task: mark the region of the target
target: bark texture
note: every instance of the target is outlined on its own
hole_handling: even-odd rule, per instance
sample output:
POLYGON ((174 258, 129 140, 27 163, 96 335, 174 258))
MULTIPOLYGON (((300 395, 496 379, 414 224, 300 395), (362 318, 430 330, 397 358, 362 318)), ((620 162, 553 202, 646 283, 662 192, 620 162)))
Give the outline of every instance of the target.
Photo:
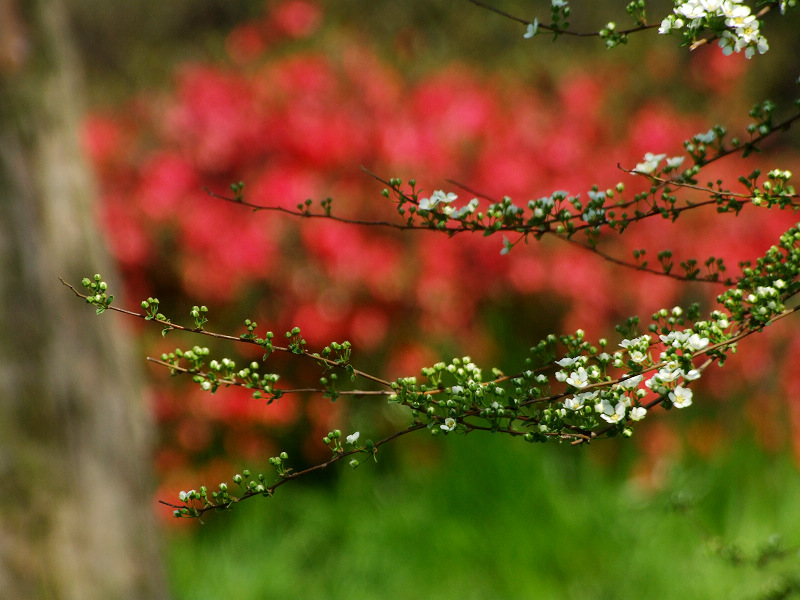
POLYGON ((113 285, 113 271, 95 224, 92 180, 80 152, 78 131, 83 97, 80 63, 70 36, 66 10, 61 0, 0 0, 0 327, 0 489, 6 501, 0 513, 0 598, 87 600, 167 598, 153 513, 150 454, 151 429, 129 340, 117 315, 97 315, 58 282, 59 275, 76 284, 84 276, 99 272, 113 285))

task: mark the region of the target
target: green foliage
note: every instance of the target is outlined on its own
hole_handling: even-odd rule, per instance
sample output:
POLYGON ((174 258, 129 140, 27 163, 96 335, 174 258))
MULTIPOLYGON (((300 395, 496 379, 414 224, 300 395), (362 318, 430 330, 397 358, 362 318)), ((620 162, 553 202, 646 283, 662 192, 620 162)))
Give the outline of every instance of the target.
POLYGON ((358 475, 340 479, 333 492, 303 483, 286 492, 284 503, 255 503, 225 519, 214 519, 198 529, 175 533, 169 545, 175 597, 196 600, 218 598, 235 589, 238 598, 293 597, 301 590, 304 597, 338 599, 429 598, 433 599, 638 598, 646 589, 648 597, 663 599, 706 598, 757 599, 791 586, 797 570, 800 523, 795 506, 800 490, 796 469, 788 458, 765 454, 750 441, 740 440, 708 462, 690 456, 673 466, 662 490, 647 494, 630 481, 633 452, 607 447, 605 452, 576 452, 560 447, 541 447, 534 453, 515 443, 499 441, 488 452, 482 440, 472 436, 429 444, 392 475, 382 468, 359 469, 358 475))

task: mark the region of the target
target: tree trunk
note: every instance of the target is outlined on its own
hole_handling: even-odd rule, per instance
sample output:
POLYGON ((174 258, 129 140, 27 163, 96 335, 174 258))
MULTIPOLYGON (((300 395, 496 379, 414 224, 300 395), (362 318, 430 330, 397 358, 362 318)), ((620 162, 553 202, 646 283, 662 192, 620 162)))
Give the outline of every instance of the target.
POLYGON ((0 597, 18 600, 47 598, 85 600, 166 598, 166 593, 153 510, 150 471, 151 428, 129 340, 118 317, 110 313, 99 317, 59 282, 59 275, 74 283, 98 271, 113 285, 113 271, 94 221, 92 181, 79 149, 78 130, 83 95, 79 62, 70 36, 66 11, 60 0, 0 0, 0 303, 0 391, 0 489, 5 502, 0 514, 0 597))

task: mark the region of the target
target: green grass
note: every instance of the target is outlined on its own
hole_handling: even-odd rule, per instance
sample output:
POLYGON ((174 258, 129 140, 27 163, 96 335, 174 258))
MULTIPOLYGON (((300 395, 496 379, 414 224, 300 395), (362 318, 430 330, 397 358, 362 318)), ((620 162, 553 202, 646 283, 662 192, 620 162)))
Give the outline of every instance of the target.
POLYGON ((429 598, 489 599, 574 598, 760 598, 784 584, 785 576, 800 569, 796 548, 800 541, 800 476, 789 456, 767 455, 744 441, 711 461, 688 459, 674 468, 666 488, 648 497, 629 482, 628 471, 634 447, 617 440, 586 449, 534 446, 511 440, 486 440, 475 435, 398 448, 400 453, 419 457, 418 464, 365 464, 354 473, 347 469, 333 486, 286 485, 273 499, 252 499, 229 514, 212 515, 206 524, 171 538, 168 552, 175 597, 196 600, 229 597, 241 600, 268 598, 340 599, 429 598), (775 533, 782 535, 789 554, 759 567, 751 560, 775 533))

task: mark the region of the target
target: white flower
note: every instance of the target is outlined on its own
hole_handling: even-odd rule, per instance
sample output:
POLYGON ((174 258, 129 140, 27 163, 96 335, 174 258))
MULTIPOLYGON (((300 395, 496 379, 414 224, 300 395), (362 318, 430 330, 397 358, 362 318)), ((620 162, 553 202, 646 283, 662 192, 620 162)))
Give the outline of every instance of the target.
POLYGON ((709 343, 709 338, 700 338, 699 334, 693 333, 686 341, 689 347, 696 351, 704 349, 709 343))
POLYGON ((656 155, 649 152, 645 154, 643 162, 637 164, 634 170, 640 173, 647 174, 651 173, 656 170, 660 161, 666 157, 666 154, 660 154, 656 155))
POLYGON ((640 421, 646 416, 647 410, 643 407, 635 407, 631 409, 630 416, 631 420, 636 421, 640 421))
POLYGON ((564 403, 565 408, 570 409, 576 411, 582 408, 584 404, 594 399, 596 395, 596 392, 584 392, 573 395, 575 396, 567 399, 564 403))
POLYGON ((650 389, 659 394, 665 394, 667 390, 663 383, 659 378, 658 375, 654 375, 654 376, 644 382, 646 387, 650 389))
POLYGON ((564 7, 568 4, 567 0, 551 0, 551 7, 554 8, 560 8, 564 7))
POLYGON ((750 25, 756 21, 756 17, 752 15, 749 7, 742 5, 735 5, 731 3, 724 6, 722 12, 726 19, 725 22, 726 26, 732 29, 746 27, 750 25))
POLYGON ((648 346, 651 339, 649 335, 645 334, 645 335, 635 338, 631 340, 622 340, 619 345, 624 348, 628 349, 628 348, 640 345, 648 346))
POLYGON ((538 19, 534 19, 533 23, 528 23, 526 32, 523 37, 527 39, 533 38, 537 34, 539 25, 538 19))
MULTIPOLYGON (((681 156, 677 156, 675 157, 671 157, 666 160, 668 166, 674 169, 679 167, 683 162, 685 157, 681 156)), ((675 307, 678 308, 680 307, 675 307)))
POLYGON ((658 33, 661 34, 667 34, 673 29, 679 29, 683 25, 683 21, 679 19, 676 19, 674 15, 670 15, 663 19, 659 28, 658 33))
POLYGON ((585 368, 581 367, 576 371, 571 373, 570 377, 566 378, 566 383, 573 386, 577 388, 582 388, 588 386, 588 378, 589 376, 585 368))
POLYGON ((453 210, 450 216, 453 219, 460 219, 469 214, 471 214, 477 209, 479 202, 477 198, 473 198, 468 204, 464 206, 459 209, 453 210))
POLYGON ((623 402, 619 402, 614 406, 606 400, 603 403, 603 411, 600 417, 610 423, 617 423, 625 418, 626 410, 626 404, 623 402))
POLYGON ((682 15, 688 19, 700 19, 706 16, 706 9, 697 2, 693 0, 690 0, 673 10, 677 14, 682 15))
POLYGON ((604 210, 600 209, 599 211, 593 208, 582 213, 581 218, 586 222, 591 224, 593 222, 601 219, 604 215, 604 210))
POLYGON ((446 193, 441 190, 437 190, 432 194, 430 198, 423 198, 419 200, 419 208, 422 210, 433 210, 439 203, 443 203, 447 204, 457 199, 457 195, 453 193, 446 193))
POLYGON ((723 10, 723 5, 728 4, 731 0, 699 0, 701 6, 705 9, 707 13, 711 14, 718 13, 723 10))
POLYGON ((683 376, 687 381, 692 381, 700 378, 701 377, 701 373, 697 370, 696 369, 692 369, 687 372, 684 373, 683 376))
POLYGON ((619 382, 619 386, 628 389, 632 389, 638 386, 641 381, 643 380, 643 376, 641 374, 625 379, 619 382))
POLYGON ((347 436, 346 439, 347 443, 351 444, 355 444, 355 442, 359 439, 360 433, 361 432, 356 431, 356 432, 352 434, 347 436))
MULTIPOLYGON (((755 49, 758 49, 759 54, 763 54, 768 51, 769 48, 767 40, 762 35, 758 40, 755 49)), ((754 54, 754 50, 753 46, 749 46, 745 52, 746 58, 751 58, 754 54)))
POLYGON ((691 330, 677 331, 679 330, 673 330, 668 334, 659 336, 662 342, 667 346, 671 346, 675 348, 681 348, 688 339, 691 334, 691 330))
POLYGON ((710 143, 716 140, 717 134, 713 128, 704 134, 698 134, 693 137, 699 142, 706 143, 710 143))
POLYGON ((567 357, 563 358, 557 361, 555 361, 559 366, 563 367, 567 367, 571 366, 577 362, 578 363, 582 362, 582 357, 573 357, 575 358, 567 357))
POLYGON ((669 393, 669 397, 673 404, 677 408, 682 408, 690 406, 692 403, 692 392, 690 389, 679 386, 669 393))
POLYGON ((664 383, 670 383, 678 379, 682 375, 682 371, 678 368, 673 369, 667 366, 658 371, 656 377, 659 382, 664 383))
POLYGON ((564 403, 564 407, 571 410, 576 411, 582 408, 584 399, 581 394, 576 396, 568 398, 564 403))
POLYGON ((456 422, 454 418, 450 417, 448 417, 447 419, 446 417, 444 424, 440 424, 440 428, 445 431, 452 431, 456 426, 456 422))

